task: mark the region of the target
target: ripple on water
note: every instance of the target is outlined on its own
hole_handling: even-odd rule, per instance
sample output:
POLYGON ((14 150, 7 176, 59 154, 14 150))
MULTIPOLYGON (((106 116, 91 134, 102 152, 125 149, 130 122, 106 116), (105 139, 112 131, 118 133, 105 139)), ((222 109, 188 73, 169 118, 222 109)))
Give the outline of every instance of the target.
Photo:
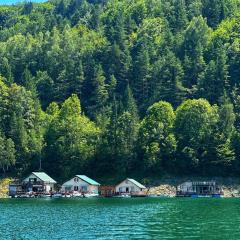
POLYGON ((70 240, 81 239, 117 240, 134 239, 204 239, 239 239, 240 229, 240 199, 84 199, 74 200, 68 199, 60 200, 30 199, 24 200, 18 199, 0 200, 0 239, 19 240, 59 240, 66 239, 70 240))

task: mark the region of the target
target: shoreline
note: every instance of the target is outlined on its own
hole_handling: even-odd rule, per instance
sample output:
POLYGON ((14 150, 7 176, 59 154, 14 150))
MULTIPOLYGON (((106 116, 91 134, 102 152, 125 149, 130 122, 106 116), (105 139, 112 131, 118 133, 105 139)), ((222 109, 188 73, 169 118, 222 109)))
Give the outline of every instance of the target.
MULTIPOLYGON (((176 197, 176 187, 180 184, 186 181, 206 181, 213 180, 217 182, 222 189, 224 194, 222 197, 225 198, 229 198, 240 197, 240 178, 232 178, 234 177, 229 178, 217 177, 213 178, 193 177, 166 177, 161 180, 157 179, 148 179, 148 186, 146 192, 147 195, 153 195, 165 197, 176 197)), ((12 180, 11 178, 5 178, 0 180, 0 199, 9 198, 8 193, 8 187, 12 180)), ((147 179, 142 179, 143 183, 147 179)))

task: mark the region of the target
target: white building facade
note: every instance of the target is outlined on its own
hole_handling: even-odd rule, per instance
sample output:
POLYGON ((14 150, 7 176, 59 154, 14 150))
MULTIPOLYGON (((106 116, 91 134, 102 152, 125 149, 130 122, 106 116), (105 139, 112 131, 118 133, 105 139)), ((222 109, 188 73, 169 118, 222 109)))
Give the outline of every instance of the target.
POLYGON ((136 193, 143 192, 146 188, 145 186, 133 179, 131 179, 127 178, 116 186, 116 193, 120 194, 123 193, 136 193))
POLYGON ((85 193, 98 193, 100 184, 84 175, 76 175, 71 179, 63 184, 61 188, 61 191, 64 192, 71 192, 75 191, 85 193))

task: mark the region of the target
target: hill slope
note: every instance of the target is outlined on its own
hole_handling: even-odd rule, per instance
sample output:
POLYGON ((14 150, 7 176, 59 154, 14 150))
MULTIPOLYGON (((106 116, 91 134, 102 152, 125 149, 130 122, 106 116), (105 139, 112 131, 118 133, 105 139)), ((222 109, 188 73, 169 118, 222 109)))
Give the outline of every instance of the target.
POLYGON ((192 1, 182 0, 133 0, 129 1, 103 0, 54 0, 41 4, 29 3, 0 7, 0 71, 1 75, 0 88, 0 164, 2 171, 20 174, 32 170, 37 170, 41 159, 43 169, 57 178, 67 178, 73 174, 84 172, 93 176, 106 175, 127 175, 157 173, 211 175, 235 175, 239 174, 240 134, 240 94, 239 90, 240 78, 240 64, 239 31, 240 10, 239 1, 233 0, 208 1, 196 0, 192 1))

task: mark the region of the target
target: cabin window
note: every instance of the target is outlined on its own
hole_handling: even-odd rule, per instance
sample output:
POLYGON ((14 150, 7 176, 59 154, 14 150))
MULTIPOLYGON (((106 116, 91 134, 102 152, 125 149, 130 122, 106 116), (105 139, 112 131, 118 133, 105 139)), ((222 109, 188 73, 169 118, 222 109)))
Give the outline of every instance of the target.
POLYGON ((29 182, 37 182, 37 178, 29 178, 29 182))
POLYGON ((131 190, 132 193, 134 191, 134 187, 132 185, 131 190))
POLYGON ((122 187, 119 187, 119 192, 122 192, 122 187))
POLYGON ((126 180, 125 183, 128 184, 128 180, 126 180))
POLYGON ((78 182, 80 180, 77 178, 78 177, 74 178, 74 182, 78 182))

